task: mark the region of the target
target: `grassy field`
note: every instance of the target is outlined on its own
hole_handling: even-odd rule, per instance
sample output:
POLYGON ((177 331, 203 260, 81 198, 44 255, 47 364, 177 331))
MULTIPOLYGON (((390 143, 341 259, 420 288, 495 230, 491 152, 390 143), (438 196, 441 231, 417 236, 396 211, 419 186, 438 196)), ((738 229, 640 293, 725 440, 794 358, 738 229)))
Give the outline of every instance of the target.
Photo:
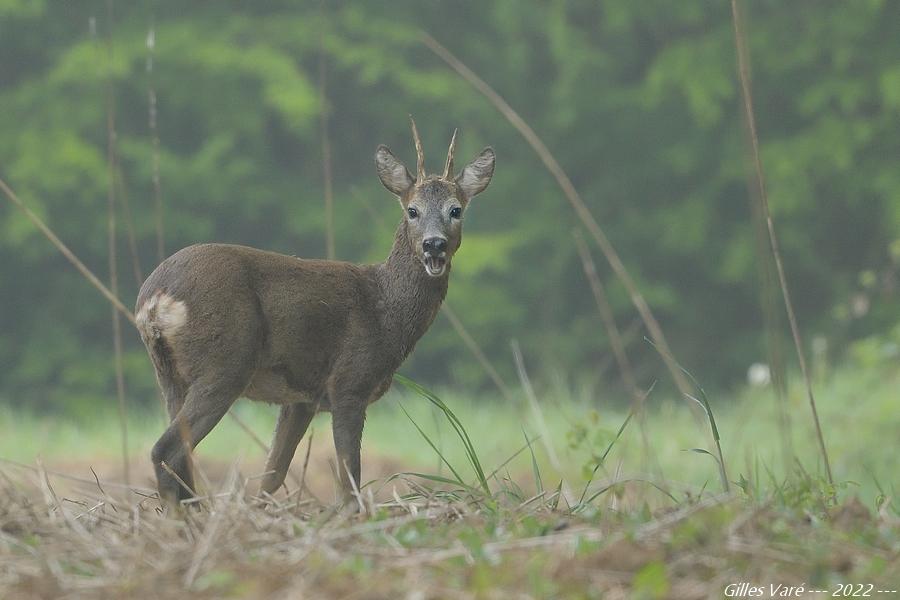
MULTIPOLYGON (((806 586, 801 597, 826 597, 843 584, 873 585, 871 596, 888 598, 900 584, 900 527, 896 497, 898 465, 896 395, 900 378, 897 369, 873 372, 846 370, 818 383, 820 410, 838 489, 828 487, 818 462, 803 389, 789 391, 793 460, 786 466, 771 389, 746 390, 733 398, 710 398, 721 435, 731 493, 724 493, 714 458, 691 449, 713 450, 708 423, 696 417, 686 402, 650 396, 643 428, 635 418, 616 436, 628 415, 594 393, 560 389, 539 391, 539 411, 523 397, 515 404, 440 394, 464 427, 472 446, 468 450, 446 416, 426 399, 399 386, 369 411, 363 452, 365 487, 360 501, 369 516, 344 517, 333 510, 330 425, 327 415, 316 417, 312 445, 302 444, 285 491, 264 503, 252 498, 264 455, 257 442, 227 418, 199 448, 198 462, 205 500, 182 516, 160 514, 153 499, 149 449, 164 425, 160 414, 132 415, 129 423, 130 487, 123 485, 119 432, 113 409, 108 419, 81 422, 31 416, 19 411, 0 412, 0 474, 0 597, 175 597, 189 590, 195 597, 500 598, 722 598, 731 582, 764 586, 768 598, 779 594, 768 585, 806 586)), ((266 443, 274 421, 275 408, 242 402, 234 410, 266 443)))
MULTIPOLYGON (((439 395, 464 424, 484 465, 494 469, 523 448, 526 434, 534 439, 534 455, 547 479, 565 479, 573 485, 583 482, 628 415, 626 407, 591 391, 558 389, 540 393, 538 415, 523 395, 514 406, 495 398, 474 399, 443 390, 439 395)), ((881 493, 897 498, 894 488, 900 467, 897 391, 900 387, 900 369, 871 371, 845 370, 817 384, 819 408, 836 482, 846 483, 846 493, 859 495, 870 507, 881 493)), ((651 395, 644 430, 649 451, 644 453, 640 426, 632 420, 617 440, 598 476, 650 475, 697 490, 720 491, 717 468, 711 457, 687 451, 699 447, 714 451, 707 422, 697 419, 688 402, 651 395)), ((32 464, 38 456, 46 465, 80 463, 109 469, 103 475, 121 481, 121 441, 113 400, 105 418, 85 420, 34 416, 21 411, 0 408, 0 458, 32 464)), ((443 416, 428 402, 397 386, 369 410, 364 438, 364 475, 368 456, 376 465, 387 462, 401 470, 447 471, 437 454, 417 430, 410 418, 427 433, 452 465, 465 464, 465 453, 443 416)), ((794 462, 786 470, 774 396, 769 388, 754 388, 739 393, 733 398, 710 398, 721 436, 729 479, 761 479, 764 486, 783 479, 797 468, 794 462)), ((227 417, 197 449, 201 461, 228 465, 239 459, 247 476, 266 456, 258 443, 227 417)), ((810 473, 822 474, 804 389, 798 384, 789 391, 793 454, 810 473)), ((128 426, 130 462, 137 473, 150 471, 140 465, 149 462, 149 450, 166 425, 161 410, 131 415, 128 426)), ((267 445, 278 408, 242 400, 233 410, 267 445)), ((313 423, 313 469, 324 469, 331 451, 330 416, 322 413, 313 423)), ((519 480, 532 478, 532 460, 529 452, 521 452, 503 468, 519 480)))

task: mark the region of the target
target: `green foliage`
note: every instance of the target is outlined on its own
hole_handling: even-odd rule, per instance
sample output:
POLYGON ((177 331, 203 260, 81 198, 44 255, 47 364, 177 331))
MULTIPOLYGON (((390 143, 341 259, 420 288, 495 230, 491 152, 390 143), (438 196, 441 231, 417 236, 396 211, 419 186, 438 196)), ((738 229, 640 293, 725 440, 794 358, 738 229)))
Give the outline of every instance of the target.
POLYGON ((633 590, 633 597, 646 600, 655 599, 661 599, 667 597, 670 587, 666 573, 666 567, 661 561, 655 561, 646 565, 636 573, 632 582, 633 590))
MULTIPOLYGON (((113 84, 120 161, 144 277, 156 264, 148 88, 158 97, 161 169, 167 251, 205 240, 241 243, 313 258, 325 254, 319 116, 327 112, 333 148, 337 247, 342 260, 377 260, 387 254, 389 236, 400 210, 375 179, 370 156, 377 143, 387 143, 410 163, 413 155, 405 116, 417 115, 431 168, 436 170, 453 127, 461 127, 460 160, 491 143, 500 156, 492 189, 474 202, 448 300, 504 375, 513 376, 507 341, 514 336, 545 366, 536 378, 561 369, 595 385, 605 376, 596 367, 610 351, 570 238, 575 219, 537 157, 492 107, 417 41, 420 28, 436 36, 510 101, 548 143, 609 235, 661 320, 680 361, 704 365, 698 376, 711 386, 733 381, 764 355, 755 240, 746 185, 746 152, 734 73, 734 53, 728 6, 703 2, 546 2, 523 10, 520 2, 395 3, 387 14, 377 2, 321 7, 302 3, 116 3, 113 29, 99 3, 0 1, 0 173, 94 271, 106 278, 106 85, 113 84), (328 73, 327 101, 321 103, 317 86, 321 32, 328 73), (154 31, 153 71, 148 71, 147 33, 154 31)), ((890 329, 898 319, 897 280, 900 270, 900 172, 897 168, 900 102, 900 4, 886 2, 797 4, 767 0, 746 4, 755 101, 772 205, 803 329, 825 335, 832 360, 851 342, 890 329)), ((21 215, 0 206, 0 396, 42 408, 76 408, 113 389, 109 310, 21 215)), ((486 387, 489 382, 446 322, 439 318, 406 367, 420 380, 486 387)), ((146 404, 154 401, 152 372, 135 335, 129 330, 126 343, 130 396, 146 404)), ((138 290, 120 223, 120 292, 127 306, 138 290)), ((635 319, 628 296, 600 264, 619 323, 635 319)), ((638 344, 630 349, 645 381, 660 374, 654 352, 638 344)))
MULTIPOLYGON (((486 495, 490 495, 491 491, 477 452, 464 426, 449 407, 435 394, 413 381, 397 373, 395 380, 405 387, 426 399, 440 410, 450 424, 463 446, 469 463, 474 471, 481 489, 486 495)), ((410 416, 412 423, 453 473, 456 478, 455 484, 465 485, 456 471, 422 430, 410 416)), ((408 413, 403 409, 408 418, 408 413)))
MULTIPOLYGON (((477 447, 477 459, 495 497, 510 499, 512 486, 504 487, 502 479, 536 486, 520 495, 523 502, 543 489, 545 501, 587 516, 627 487, 629 499, 636 488, 657 508, 719 493, 713 461, 683 452, 705 439, 706 424, 695 419, 685 401, 666 401, 656 392, 648 399, 645 423, 611 407, 596 417, 596 396, 578 397, 561 391, 540 397, 552 410, 545 410, 542 424, 527 408, 525 397, 509 405, 445 389, 440 394, 477 447), (571 493, 571 507, 559 500, 563 477, 571 493), (522 440, 523 431, 549 431, 547 438, 522 440), (567 432, 582 431, 583 442, 571 446, 567 432), (559 459, 559 469, 549 461, 547 446, 553 448, 559 459)), ((900 515, 896 474, 900 468, 900 457, 888 441, 896 434, 896 393, 900 375, 894 364, 866 371, 848 367, 832 374, 818 400, 820 416, 827 432, 837 490, 829 488, 820 462, 802 383, 788 388, 788 408, 793 418, 793 446, 797 462, 783 463, 775 403, 771 390, 747 389, 716 410, 716 418, 732 481, 749 500, 818 512, 834 500, 858 494, 869 509, 883 507, 889 514, 900 515), (841 426, 851 422, 852 431, 841 426)), ((415 392, 398 385, 369 410, 363 442, 364 477, 372 477, 372 462, 380 458, 409 471, 445 478, 440 484, 414 478, 416 482, 463 491, 458 496, 483 500, 485 496, 471 467, 469 452, 444 414, 434 419, 433 405, 415 392), (400 408, 400 403, 424 434, 420 435, 400 408), (451 464, 458 474, 447 471, 451 464)), ((43 417, 23 408, 0 408, 0 458, 29 463, 41 455, 48 466, 66 464, 75 452, 98 465, 118 465, 120 447, 117 414, 112 410, 98 412, 95 401, 74 418, 43 417)), ((199 460, 228 463, 241 456, 247 464, 263 464, 265 454, 231 419, 225 418, 198 447, 199 460)), ((144 464, 152 446, 165 427, 164 410, 154 405, 152 411, 131 411, 128 427, 130 454, 144 464)), ((242 400, 233 409, 264 440, 272 432, 277 411, 269 406, 242 400)), ((315 447, 331 456, 330 416, 320 414, 313 423, 315 447)), ((295 465, 299 470, 302 455, 299 450, 295 465)))

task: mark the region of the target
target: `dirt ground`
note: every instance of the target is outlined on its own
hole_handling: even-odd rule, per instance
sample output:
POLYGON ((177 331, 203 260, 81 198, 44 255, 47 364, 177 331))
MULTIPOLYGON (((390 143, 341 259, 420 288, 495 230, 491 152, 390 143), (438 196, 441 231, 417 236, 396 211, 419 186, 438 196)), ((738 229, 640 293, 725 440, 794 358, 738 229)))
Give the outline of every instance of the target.
MULTIPOLYGON (((336 498, 335 459, 329 440, 316 440, 307 453, 307 445, 304 441, 299 447, 284 485, 275 496, 279 499, 295 492, 303 482, 303 495, 312 497, 324 504, 332 503, 336 498)), ((97 489, 96 480, 123 484, 126 480, 122 461, 105 458, 79 459, 75 460, 56 459, 40 464, 50 474, 55 490, 60 494, 78 494, 97 489)), ((252 458, 232 456, 230 460, 219 460, 201 454, 194 458, 196 484, 200 495, 218 488, 226 479, 231 469, 236 469, 239 476, 245 480, 248 493, 256 493, 258 480, 265 469, 265 461, 261 452, 252 458)), ((391 498, 393 487, 406 490, 402 482, 384 484, 391 476, 409 469, 408 465, 394 458, 369 452, 363 459, 364 482, 374 482, 367 486, 378 500, 391 498)), ((132 456, 129 462, 129 480, 132 488, 151 495, 156 487, 155 477, 149 456, 132 456)), ((8 465, 10 471, 32 472, 39 467, 36 463, 19 467, 8 465)))
POLYGON ((395 461, 369 456, 365 464, 366 479, 378 479, 362 497, 363 513, 349 514, 335 510, 328 445, 313 446, 302 494, 297 482, 304 477, 305 445, 299 449, 292 482, 273 499, 255 498, 255 478, 262 470, 262 460, 230 463, 204 458, 199 463, 198 480, 210 482, 198 507, 163 513, 153 493, 149 460, 131 464, 132 487, 121 484, 121 465, 75 461, 33 466, 0 464, 0 600, 139 598, 248 598, 459 599, 554 598, 723 598, 729 585, 747 582, 761 586, 806 586, 801 598, 828 598, 841 583, 871 585, 876 600, 900 597, 900 578, 900 519, 874 511, 853 499, 818 511, 817 502, 778 506, 773 501, 753 502, 736 495, 704 497, 651 512, 634 502, 614 502, 611 497, 577 511, 564 505, 557 494, 521 495, 499 483, 491 496, 463 490, 452 492, 411 479, 384 480, 404 468, 395 461))

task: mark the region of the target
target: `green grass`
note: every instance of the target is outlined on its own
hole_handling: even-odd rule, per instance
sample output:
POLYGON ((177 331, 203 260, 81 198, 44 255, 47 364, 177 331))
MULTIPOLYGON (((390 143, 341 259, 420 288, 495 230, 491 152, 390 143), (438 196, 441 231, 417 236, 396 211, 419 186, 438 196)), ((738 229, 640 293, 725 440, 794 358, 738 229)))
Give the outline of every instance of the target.
MULTIPOLYGON (((893 495, 897 467, 894 398, 898 374, 846 371, 821 384, 820 405, 839 485, 836 495, 818 471, 811 427, 804 424, 804 391, 790 391, 796 461, 785 470, 780 460, 772 396, 766 391, 745 391, 731 403, 709 398, 737 493, 721 496, 706 490, 718 483, 720 468, 707 454, 687 450, 707 447, 711 424, 691 413, 688 403, 651 399, 643 443, 639 421, 620 410, 600 410, 595 399, 558 390, 541 397, 545 419, 539 426, 524 400, 512 406, 495 401, 437 394, 401 377, 394 391, 370 411, 364 452, 370 462, 392 456, 409 486, 403 496, 362 497, 368 516, 344 519, 329 506, 293 493, 264 505, 248 497, 253 488, 229 469, 195 511, 167 515, 156 512, 155 501, 116 486, 111 496, 97 484, 58 494, 50 487, 66 482, 55 473, 0 469, 0 559, 10 566, 0 572, 0 584, 16 596, 57 595, 75 585, 110 598, 126 595, 173 597, 189 590, 197 598, 289 596, 342 597, 366 590, 369 597, 402 597, 413 587, 423 598, 444 597, 447 589, 465 590, 463 597, 656 598, 721 596, 730 582, 751 581, 765 585, 801 583, 832 592, 848 581, 897 590, 896 564, 900 553, 900 521, 896 507, 882 499, 893 495), (50 578, 34 565, 57 564, 50 578), (549 432, 549 439, 535 440, 537 430, 549 432)), ((0 440, 0 457, 28 462, 41 455, 48 466, 118 460, 119 437, 114 417, 81 424, 6 411, 0 423, 9 434, 0 440)), ((200 455, 226 463, 241 455, 259 461, 262 451, 228 419, 202 445, 200 455)), ((146 453, 163 426, 161 416, 134 417, 130 426, 132 451, 146 453)), ((245 403, 236 410, 260 436, 271 430, 276 408, 245 403)), ((329 429, 326 415, 313 422, 318 431, 329 429)), ((330 445, 329 436, 316 433, 317 444, 330 445)))
MULTIPOLYGON (((557 389, 539 395, 549 439, 535 439, 540 428, 525 399, 512 405, 497 398, 475 398, 440 389, 438 395, 459 419, 473 446, 466 449, 438 406, 397 384, 392 391, 369 410, 364 439, 364 468, 367 454, 390 458, 406 470, 451 476, 447 462, 470 484, 483 487, 482 477, 472 467, 472 453, 489 472, 519 452, 500 472, 535 488, 535 472, 541 473, 544 487, 554 487, 562 477, 579 492, 628 415, 612 401, 557 389), (559 458, 556 466, 550 463, 548 444, 559 458), (523 433, 533 440, 529 451, 523 433), (444 464, 432 444, 446 460, 444 464)), ((868 371, 844 370, 817 384, 819 409, 837 483, 848 483, 847 493, 858 494, 869 507, 883 494, 896 498, 900 457, 896 451, 897 435, 896 391, 900 386, 898 370, 868 371)), ((637 418, 626 427, 595 475, 598 481, 616 476, 661 479, 679 484, 678 490, 720 490, 718 467, 710 456, 688 451, 699 447, 714 452, 707 422, 698 420, 686 401, 650 396, 645 426, 650 462, 644 452, 637 418)), ((119 430, 112 399, 106 416, 85 420, 33 415, 8 408, 0 411, 0 458, 33 464, 38 456, 48 464, 99 461, 115 464, 120 455, 119 430)), ((722 447, 731 482, 749 480, 756 487, 770 487, 798 467, 784 464, 772 390, 765 388, 742 391, 734 398, 710 398, 722 440, 722 447)), ((227 417, 199 447, 198 454, 228 463, 238 458, 259 458, 263 451, 227 417)), ((803 389, 798 385, 789 390, 795 456, 811 475, 822 474, 803 389)), ((139 460, 146 455, 165 425, 161 410, 142 414, 132 413, 129 425, 129 452, 139 460)), ((267 443, 278 408, 241 400, 234 410, 267 443)), ((315 419, 316 445, 330 444, 330 416, 321 414, 315 419)))

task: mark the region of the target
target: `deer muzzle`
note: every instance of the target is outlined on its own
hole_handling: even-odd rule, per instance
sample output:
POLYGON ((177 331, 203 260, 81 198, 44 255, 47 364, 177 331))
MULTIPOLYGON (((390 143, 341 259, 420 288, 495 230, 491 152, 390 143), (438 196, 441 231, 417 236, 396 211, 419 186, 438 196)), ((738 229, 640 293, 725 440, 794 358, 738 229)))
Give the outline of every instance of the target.
POLYGON ((423 240, 423 262, 427 273, 433 277, 439 277, 446 271, 447 255, 446 251, 447 247, 447 240, 442 237, 430 237, 423 240))

